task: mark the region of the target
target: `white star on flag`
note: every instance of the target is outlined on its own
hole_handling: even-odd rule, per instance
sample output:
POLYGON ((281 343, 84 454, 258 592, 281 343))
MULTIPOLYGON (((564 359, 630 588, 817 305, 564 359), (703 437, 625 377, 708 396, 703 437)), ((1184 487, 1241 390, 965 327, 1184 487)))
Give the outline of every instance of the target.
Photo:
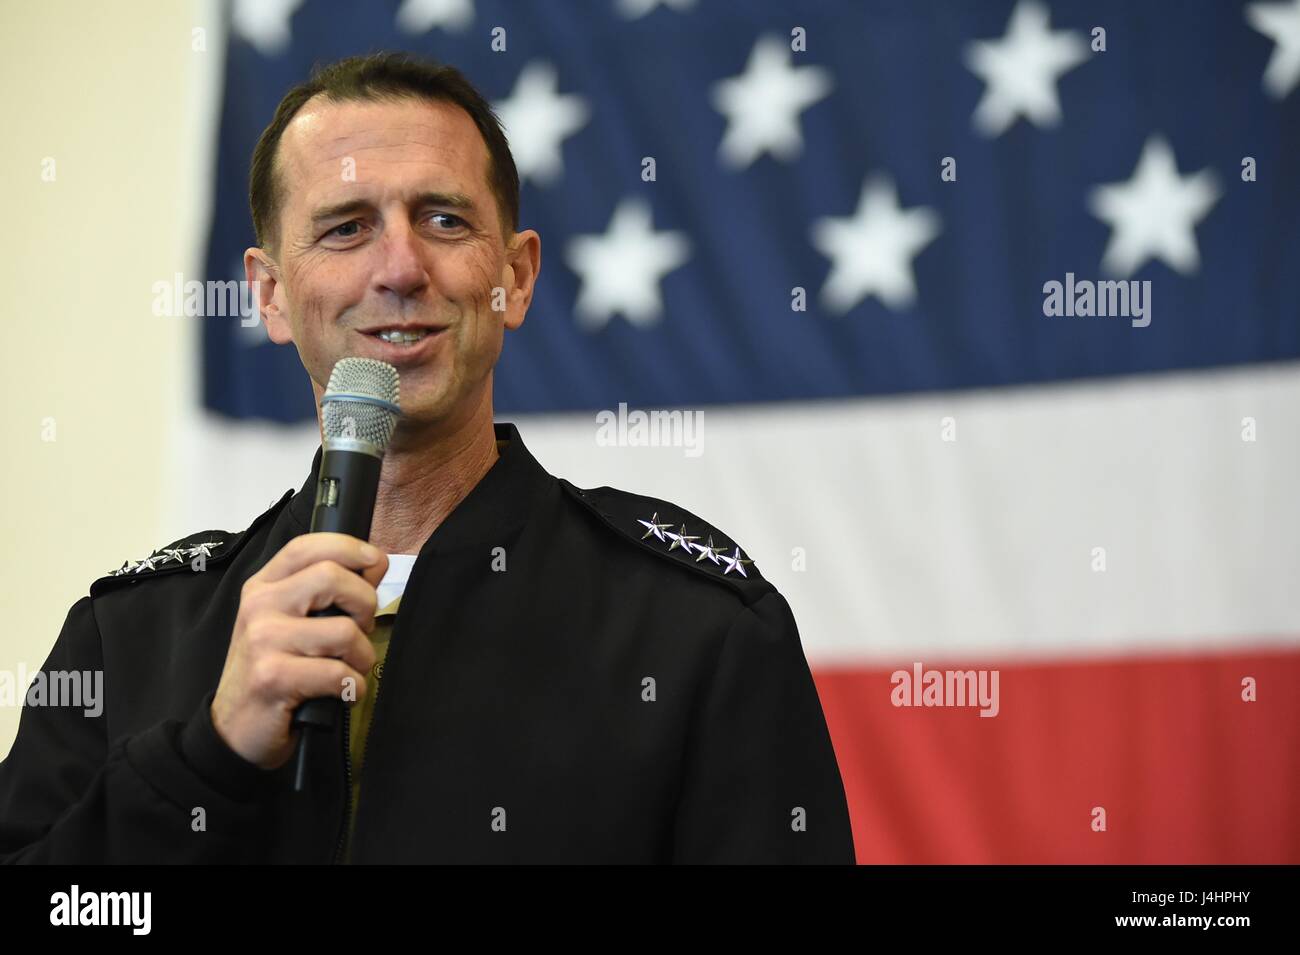
POLYGON ((876 295, 888 307, 895 310, 911 305, 917 296, 911 264, 913 258, 941 232, 941 219, 932 209, 921 207, 902 210, 894 185, 887 177, 869 177, 863 187, 856 212, 850 217, 818 219, 812 226, 812 242, 818 250, 832 260, 831 272, 821 291, 821 301, 835 314, 844 314, 869 295, 876 295))
POLYGON ((541 62, 528 63, 519 74, 509 97, 493 105, 505 129, 521 181, 531 179, 543 184, 555 181, 564 172, 560 143, 587 123, 590 113, 585 98, 572 94, 561 95, 557 92, 558 82, 556 69, 552 64, 541 62))
POLYGON ((404 32, 411 35, 421 35, 436 27, 455 32, 463 32, 473 21, 475 12, 472 0, 405 0, 396 15, 396 24, 404 32))
POLYGON ((696 0, 616 0, 615 9, 621 16, 627 19, 638 19, 648 14, 661 5, 667 6, 679 11, 684 11, 693 7, 696 0))
POLYGON ((1275 98, 1281 99, 1285 97, 1300 84, 1300 0, 1292 0, 1291 4, 1273 3, 1257 3, 1249 5, 1245 11, 1246 19, 1253 28, 1273 40, 1275 47, 1265 70, 1263 84, 1266 91, 1275 98))
POLYGON ((1088 45, 1076 31, 1049 31, 1049 10, 1035 0, 1020 0, 1013 11, 1004 37, 1000 40, 976 40, 968 45, 965 57, 966 66, 986 82, 986 89, 973 115, 974 126, 986 136, 995 137, 1007 130, 1021 115, 1040 127, 1057 126, 1062 116, 1056 85, 1061 75, 1088 59, 1088 45))
POLYGON ((280 52, 288 46, 292 36, 289 23, 292 15, 304 0, 235 0, 231 22, 233 31, 253 45, 264 56, 271 56, 280 52))
POLYGON ((591 332, 604 327, 615 312, 620 312, 633 325, 648 326, 657 322, 662 312, 659 284, 664 275, 686 262, 690 254, 690 244, 684 232, 654 232, 649 204, 641 199, 625 199, 617 206, 604 236, 576 236, 569 241, 565 254, 567 263, 580 277, 582 284, 574 312, 580 326, 591 332))
POLYGON ((1101 263, 1103 270, 1119 277, 1129 277, 1150 258, 1159 258, 1179 273, 1190 274, 1200 266, 1194 228, 1221 195, 1213 173, 1209 168, 1183 178, 1179 176, 1172 148, 1161 136, 1153 135, 1147 139, 1131 179, 1126 182, 1096 186, 1089 196, 1089 209, 1100 219, 1112 226, 1112 234, 1101 263))
POLYGON ((724 166, 744 169, 765 151, 786 162, 796 159, 804 147, 799 125, 799 114, 829 93, 833 86, 830 71, 818 66, 793 67, 790 46, 777 37, 768 35, 758 40, 752 49, 743 74, 719 81, 712 90, 712 104, 727 117, 727 128, 719 150, 724 166))

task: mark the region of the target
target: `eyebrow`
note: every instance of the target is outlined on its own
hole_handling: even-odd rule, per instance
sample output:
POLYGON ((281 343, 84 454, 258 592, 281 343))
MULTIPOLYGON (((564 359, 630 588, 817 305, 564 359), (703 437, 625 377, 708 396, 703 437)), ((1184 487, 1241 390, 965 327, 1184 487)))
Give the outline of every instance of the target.
MULTIPOLYGON (((438 206, 453 208, 468 212, 475 212, 477 207, 470 197, 462 193, 424 192, 413 197, 413 204, 418 207, 438 206)), ((373 210, 374 204, 368 199, 354 199, 319 208, 312 214, 311 222, 314 227, 331 220, 360 212, 373 210)))

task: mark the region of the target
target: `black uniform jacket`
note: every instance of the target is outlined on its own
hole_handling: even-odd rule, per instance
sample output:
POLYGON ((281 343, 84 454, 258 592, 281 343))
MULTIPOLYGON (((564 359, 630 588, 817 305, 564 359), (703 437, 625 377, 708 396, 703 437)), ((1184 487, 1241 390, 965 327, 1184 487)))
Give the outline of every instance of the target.
POLYGON ((202 531, 95 581, 72 607, 43 671, 103 671, 103 710, 97 717, 76 706, 24 705, 15 744, 0 768, 0 860, 24 862, 336 862, 351 812, 357 813, 350 861, 481 863, 853 863, 854 854, 845 794, 826 724, 790 609, 729 536, 670 503, 605 487, 585 490, 550 475, 526 449, 514 424, 496 424, 497 439, 509 440, 499 459, 419 550, 394 626, 366 750, 359 807, 351 806, 345 720, 316 747, 306 792, 292 791, 292 764, 265 771, 239 757, 214 733, 209 710, 228 650, 243 583, 293 537, 309 530, 321 452, 301 490, 287 494, 241 533, 202 531))

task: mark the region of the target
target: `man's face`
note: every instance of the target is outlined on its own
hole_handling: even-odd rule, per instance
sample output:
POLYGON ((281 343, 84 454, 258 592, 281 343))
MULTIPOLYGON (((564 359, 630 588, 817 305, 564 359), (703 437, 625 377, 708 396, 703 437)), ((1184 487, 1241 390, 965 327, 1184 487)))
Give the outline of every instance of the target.
POLYGON ((347 356, 376 357, 398 368, 405 430, 419 424, 460 424, 491 400, 491 372, 501 350, 504 330, 522 324, 540 262, 540 240, 534 231, 502 236, 497 204, 486 180, 490 154, 471 117, 453 104, 406 100, 395 103, 327 103, 318 97, 304 105, 284 130, 276 163, 283 192, 278 251, 251 248, 244 253, 247 278, 261 281, 261 303, 270 338, 278 344, 294 342, 320 399, 335 362, 347 356), (420 329, 429 333, 415 344, 389 344, 372 333, 383 328, 420 329))

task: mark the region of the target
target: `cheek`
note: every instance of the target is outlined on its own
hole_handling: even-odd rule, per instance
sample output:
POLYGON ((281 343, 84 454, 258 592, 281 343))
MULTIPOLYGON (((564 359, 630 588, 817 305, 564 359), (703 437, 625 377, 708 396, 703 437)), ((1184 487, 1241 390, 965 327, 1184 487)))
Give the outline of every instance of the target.
POLYGON ((480 314, 485 312, 490 313, 495 287, 501 283, 500 272, 503 263, 497 257, 490 255, 478 255, 473 258, 466 269, 467 279, 467 297, 471 298, 480 314))
POLYGON ((466 287, 464 300, 466 304, 461 340, 464 351, 476 354, 492 351, 498 347, 503 334, 504 312, 494 310, 492 306, 497 296, 496 289, 501 280, 494 270, 500 264, 494 260, 477 259, 467 270, 469 280, 466 287))
POLYGON ((458 356, 462 364, 475 368, 493 363, 500 345, 501 333, 501 325, 489 308, 485 306, 469 316, 462 325, 458 343, 458 356))
POLYGON ((297 269, 293 283, 295 298, 301 306, 309 309, 315 317, 327 316, 331 309, 358 300, 365 290, 364 273, 354 265, 349 264, 341 259, 329 258, 317 253, 306 258, 297 269))

